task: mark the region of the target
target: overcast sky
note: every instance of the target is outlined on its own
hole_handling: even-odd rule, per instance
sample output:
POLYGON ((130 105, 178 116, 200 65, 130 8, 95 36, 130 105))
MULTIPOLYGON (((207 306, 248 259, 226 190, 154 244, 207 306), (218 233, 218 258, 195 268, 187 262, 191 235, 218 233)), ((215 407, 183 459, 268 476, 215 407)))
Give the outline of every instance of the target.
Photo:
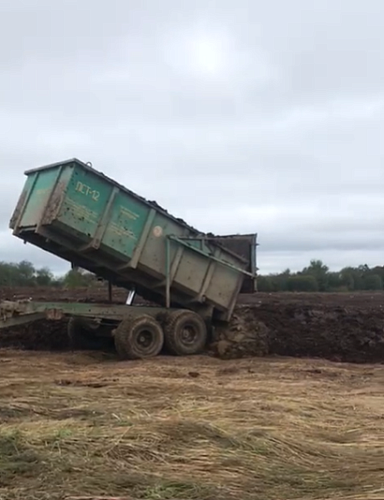
POLYGON ((0 146, 0 260, 30 259, 38 266, 49 265, 56 272, 67 271, 68 264, 17 240, 7 227, 24 182, 24 170, 76 156, 143 196, 157 202, 198 229, 218 234, 259 232, 258 264, 262 273, 304 267, 312 257, 323 259, 332 269, 362 263, 384 265, 384 0, 216 0, 0 0, 0 111, 1 123, 0 146))

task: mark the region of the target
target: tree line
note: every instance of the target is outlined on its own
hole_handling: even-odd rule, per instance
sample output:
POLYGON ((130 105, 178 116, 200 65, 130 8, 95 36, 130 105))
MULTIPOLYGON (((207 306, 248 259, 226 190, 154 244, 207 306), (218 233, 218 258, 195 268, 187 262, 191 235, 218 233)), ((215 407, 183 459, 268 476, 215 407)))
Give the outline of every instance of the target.
POLYGON ((62 276, 58 277, 54 275, 48 267, 36 268, 30 261, 22 261, 18 263, 0 262, 0 287, 32 287, 36 286, 73 287, 90 286, 99 282, 93 274, 79 270, 71 270, 62 276))
POLYGON ((366 265, 361 265, 357 267, 346 267, 337 272, 331 272, 328 267, 320 260, 312 260, 308 266, 297 272, 291 272, 288 268, 282 273, 258 276, 258 290, 266 292, 278 292, 282 291, 301 292, 329 292, 368 291, 383 290, 384 286, 384 266, 376 266, 372 268, 366 265))
MULTIPOLYGON (((297 272, 292 272, 288 269, 280 273, 258 276, 258 290, 264 292, 341 292, 371 290, 384 290, 384 266, 378 266, 371 268, 365 264, 357 267, 346 267, 337 272, 331 272, 328 267, 320 260, 312 260, 308 266, 297 272)), ((59 277, 55 276, 48 267, 36 268, 31 262, 23 261, 19 263, 0 262, 0 287, 46 286, 69 287, 92 286, 100 281, 93 274, 80 270, 71 270, 59 277)))

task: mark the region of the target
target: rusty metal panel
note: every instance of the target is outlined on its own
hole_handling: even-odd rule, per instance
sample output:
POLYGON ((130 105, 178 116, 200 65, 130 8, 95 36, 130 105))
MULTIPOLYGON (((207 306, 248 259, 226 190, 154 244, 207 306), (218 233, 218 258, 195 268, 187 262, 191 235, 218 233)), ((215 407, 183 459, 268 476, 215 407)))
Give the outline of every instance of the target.
POLYGON ((243 234, 220 236, 211 236, 217 241, 226 248, 230 250, 244 259, 248 262, 247 271, 255 277, 246 276, 241 287, 240 293, 252 293, 256 291, 257 287, 256 279, 257 267, 257 256, 256 252, 257 246, 257 236, 256 232, 251 234, 243 234))
POLYGON ((53 189, 54 189, 57 173, 56 171, 51 170, 37 174, 37 173, 28 178, 24 189, 12 218, 13 224, 18 224, 19 227, 30 227, 39 224, 53 189))

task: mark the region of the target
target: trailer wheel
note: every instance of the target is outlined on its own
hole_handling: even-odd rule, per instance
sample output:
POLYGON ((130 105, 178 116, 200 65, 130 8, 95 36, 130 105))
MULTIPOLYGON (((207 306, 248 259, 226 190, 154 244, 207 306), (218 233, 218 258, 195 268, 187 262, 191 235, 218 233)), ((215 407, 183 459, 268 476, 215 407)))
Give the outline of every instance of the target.
POLYGON ((179 356, 199 354, 204 350, 207 340, 207 327, 202 317, 198 314, 194 312, 185 310, 178 310, 168 314, 165 324, 164 332, 165 336, 165 344, 170 353, 179 356))
POLYGON ((101 340, 93 335, 92 332, 87 330, 84 326, 84 322, 80 319, 75 317, 71 317, 68 322, 67 331, 71 350, 96 350, 101 348, 102 344, 101 340))
POLYGON ((115 347, 118 354, 121 359, 139 359, 153 357, 159 354, 163 347, 164 341, 164 334, 161 325, 151 316, 147 315, 143 315, 138 317, 129 317, 124 319, 117 327, 114 332, 115 347))

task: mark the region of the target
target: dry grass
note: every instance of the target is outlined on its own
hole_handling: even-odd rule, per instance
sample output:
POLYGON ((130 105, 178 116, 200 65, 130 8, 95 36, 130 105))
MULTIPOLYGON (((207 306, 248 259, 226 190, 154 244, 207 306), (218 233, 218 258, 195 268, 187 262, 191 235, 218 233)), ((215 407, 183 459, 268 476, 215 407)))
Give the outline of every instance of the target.
POLYGON ((153 361, 120 363, 96 354, 52 354, 0 351, 0 499, 59 499, 71 495, 127 495, 150 500, 161 499, 274 499, 384 499, 384 367, 341 365, 326 362, 285 359, 259 359, 225 362, 208 358, 159 358, 153 361))

